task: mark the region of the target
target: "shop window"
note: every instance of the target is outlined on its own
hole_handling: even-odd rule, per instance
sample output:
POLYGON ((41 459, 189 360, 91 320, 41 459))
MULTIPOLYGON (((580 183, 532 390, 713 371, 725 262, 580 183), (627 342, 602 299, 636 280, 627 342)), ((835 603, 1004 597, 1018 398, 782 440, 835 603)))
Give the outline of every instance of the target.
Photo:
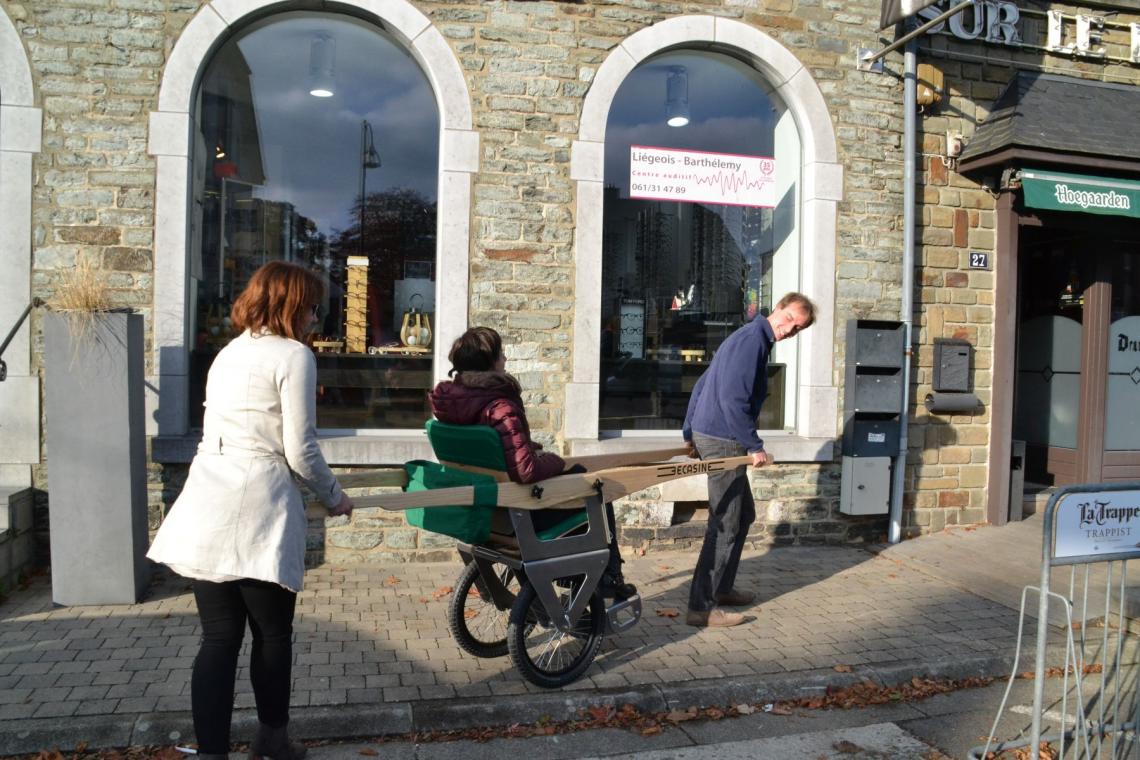
POLYGON ((425 392, 432 386, 436 280, 439 113, 430 83, 406 49, 380 28, 348 16, 329 14, 282 14, 248 26, 222 44, 204 69, 196 91, 192 160, 191 238, 189 255, 190 425, 201 426, 206 373, 216 354, 229 338, 229 309, 255 269, 270 260, 294 261, 321 272, 329 286, 319 331, 312 341, 318 364, 318 426, 325 429, 419 428, 430 415, 425 392))
MULTIPOLYGON (((624 79, 613 100, 606 123, 602 245, 599 431, 677 430, 682 426, 691 390, 726 336, 755 318, 763 318, 785 292, 798 289, 800 273, 799 196, 801 153, 799 134, 791 115, 756 69, 724 53, 678 50, 644 60, 624 79)), ((756 422, 760 430, 783 430, 795 427, 796 340, 776 345, 769 366, 769 395, 756 422)))

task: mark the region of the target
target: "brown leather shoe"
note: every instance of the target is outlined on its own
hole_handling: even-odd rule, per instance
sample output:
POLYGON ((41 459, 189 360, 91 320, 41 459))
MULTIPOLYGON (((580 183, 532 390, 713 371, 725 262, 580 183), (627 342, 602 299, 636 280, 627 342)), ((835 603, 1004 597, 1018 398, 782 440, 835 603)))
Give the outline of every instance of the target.
POLYGON ((727 627, 734 626, 744 623, 746 619, 744 615, 734 612, 727 612, 717 607, 709 611, 687 610, 686 625, 698 627, 727 627))
POLYGON ((742 591, 734 588, 728 592, 714 595, 715 600, 719 605, 730 606, 746 606, 752 604, 756 599, 756 594, 749 591, 742 591))

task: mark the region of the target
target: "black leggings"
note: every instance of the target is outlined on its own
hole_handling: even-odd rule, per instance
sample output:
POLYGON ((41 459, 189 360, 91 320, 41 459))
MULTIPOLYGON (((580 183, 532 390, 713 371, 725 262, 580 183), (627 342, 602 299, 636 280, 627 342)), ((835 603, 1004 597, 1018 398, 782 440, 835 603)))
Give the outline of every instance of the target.
POLYGON ((238 656, 247 622, 252 633, 250 672, 259 721, 271 727, 287 725, 291 684, 292 626, 297 594, 273 583, 243 579, 219 583, 195 580, 192 584, 202 628, 202 643, 194 663, 191 683, 193 720, 200 752, 204 754, 229 753, 230 731, 238 656))

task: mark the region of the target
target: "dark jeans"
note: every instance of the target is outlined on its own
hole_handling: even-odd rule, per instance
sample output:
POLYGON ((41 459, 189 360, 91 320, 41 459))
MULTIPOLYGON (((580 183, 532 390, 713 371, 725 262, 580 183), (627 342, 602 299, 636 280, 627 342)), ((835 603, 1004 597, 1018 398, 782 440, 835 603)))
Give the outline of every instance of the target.
POLYGON ((238 656, 247 622, 252 633, 250 672, 259 721, 271 727, 287 725, 291 683, 292 625, 297 595, 275 583, 245 579, 236 581, 217 583, 195 580, 192 584, 202 628, 202 643, 194 663, 191 683, 193 720, 200 752, 206 754, 228 753, 230 748, 230 731, 238 656))
MULTIPOLYGON (((707 612, 716 606, 715 595, 732 591, 749 527, 755 519, 755 507, 745 465, 732 470, 708 475, 709 508, 707 529, 694 572, 689 597, 689 609, 707 612)), ((746 449, 738 443, 693 433, 693 442, 701 460, 746 455, 746 449)))

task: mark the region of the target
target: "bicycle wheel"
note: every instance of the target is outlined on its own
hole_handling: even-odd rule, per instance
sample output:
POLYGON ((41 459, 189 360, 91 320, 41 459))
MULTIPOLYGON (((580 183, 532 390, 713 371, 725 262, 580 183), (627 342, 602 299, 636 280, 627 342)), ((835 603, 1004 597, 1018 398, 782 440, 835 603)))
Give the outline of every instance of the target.
MULTIPOLYGON (((557 688, 573 682, 589 668, 600 646, 604 628, 604 606, 596 593, 571 632, 560 632, 551 622, 532 584, 525 582, 512 609, 507 635, 510 655, 517 670, 530 682, 544 688, 557 688)), ((559 598, 565 608, 569 607, 572 591, 558 588, 559 598)))
MULTIPOLYGON (((507 634, 509 610, 497 608, 475 562, 471 561, 465 566, 458 579, 448 607, 448 624, 453 637, 460 648, 472 655, 483 658, 500 657, 508 653, 507 634)), ((507 565, 495 562, 492 567, 498 579, 513 599, 518 598, 519 582, 516 573, 507 565)))

